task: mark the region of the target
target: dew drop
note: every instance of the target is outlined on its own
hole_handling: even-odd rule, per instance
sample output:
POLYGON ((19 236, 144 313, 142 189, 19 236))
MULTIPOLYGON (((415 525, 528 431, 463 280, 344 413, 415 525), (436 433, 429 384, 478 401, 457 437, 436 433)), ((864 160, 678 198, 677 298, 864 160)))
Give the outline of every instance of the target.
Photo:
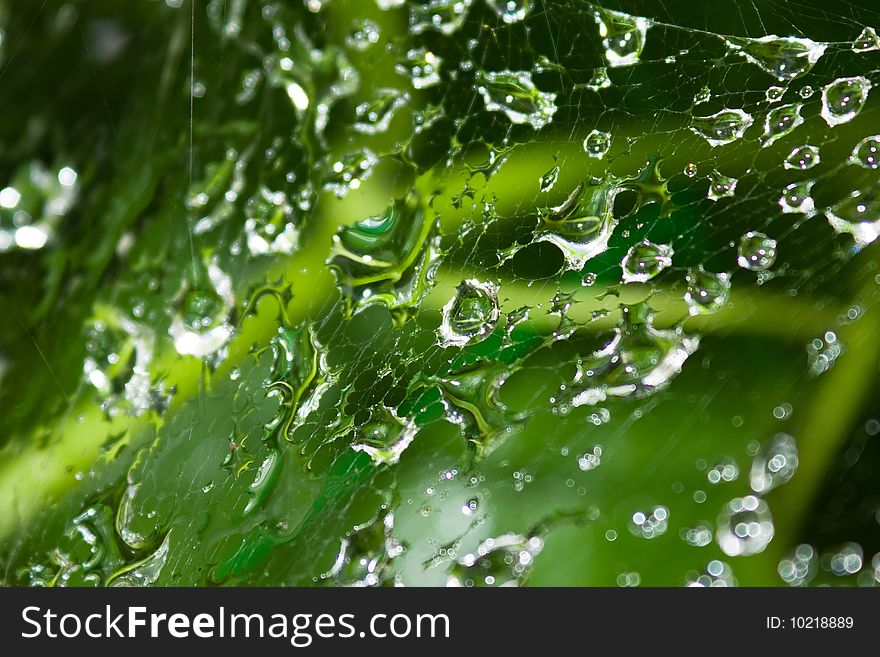
POLYGON ((753 460, 750 472, 750 484, 753 491, 758 494, 762 495, 789 481, 796 471, 799 463, 797 445, 795 439, 787 434, 779 433, 766 443, 753 460))
POLYGON ((766 91, 765 96, 766 100, 770 103, 774 103, 780 101, 784 95, 785 89, 779 86, 770 86, 766 91))
POLYGON ((716 201, 722 198, 730 197, 734 196, 737 183, 736 179, 724 176, 715 170, 709 178, 709 185, 707 193, 707 198, 713 201, 716 201))
POLYGON ((795 148, 791 151, 784 161, 783 165, 785 169, 807 170, 813 168, 821 162, 819 150, 817 147, 810 145, 804 145, 795 148))
POLYGON ((523 582, 528 575, 535 559, 543 548, 545 542, 538 536, 524 537, 517 534, 505 534, 500 536, 486 539, 474 552, 464 555, 453 567, 447 580, 447 587, 483 587, 516 586, 523 582))
POLYGON ((609 133, 600 131, 595 129, 588 134, 583 143, 584 150, 591 158, 601 159, 606 155, 610 147, 611 141, 611 136, 609 133))
POLYGON ((764 133, 761 139, 762 147, 767 147, 779 139, 787 135, 805 121, 801 115, 802 104, 795 104, 783 105, 768 112, 765 121, 764 133))
POLYGON ((431 51, 424 48, 410 49, 406 55, 395 67, 396 72, 409 78, 414 89, 423 89, 431 87, 440 82, 440 72, 443 59, 431 51))
POLYGON ((486 0, 487 3, 505 23, 511 24, 524 20, 533 7, 533 3, 529 0, 486 0))
POLYGON ((412 442, 419 429, 414 421, 399 417, 395 410, 382 405, 371 410, 370 420, 357 430, 355 440, 352 444, 352 449, 368 454, 375 464, 390 464, 397 463, 403 453, 412 442))
POLYGON ((840 78, 822 88, 822 105, 820 114, 829 126, 833 126, 850 121, 858 115, 865 103, 872 85, 868 79, 862 76, 840 78))
POLYGON ((708 272, 701 265, 689 270, 686 277, 688 287, 684 297, 689 309, 689 314, 693 316, 717 311, 727 303, 731 286, 730 275, 724 272, 718 273, 708 272))
POLYGON ((855 146, 849 159, 850 163, 856 164, 866 169, 877 169, 880 165, 880 135, 872 135, 864 138, 855 146))
POLYGON ((690 129, 703 138, 713 147, 730 143, 742 137, 747 128, 754 122, 751 115, 740 109, 725 109, 705 117, 692 117, 690 129))
POLYGON ((818 556, 814 548, 807 544, 801 544, 778 563, 777 571, 781 579, 790 586, 805 586, 814 578, 818 568, 818 556))
POLYGON ((703 86, 695 95, 693 100, 693 104, 696 105, 708 102, 712 96, 711 91, 708 86, 703 86))
POLYGON ((875 186, 870 186, 867 191, 855 190, 849 195, 831 207, 826 209, 826 216, 832 227, 839 233, 850 233, 858 245, 863 246, 876 240, 880 229, 880 196, 875 186))
POLYGON ((499 318, 498 289, 496 285, 490 282, 481 282, 472 278, 461 282, 456 291, 456 295, 444 306, 442 314, 443 318, 439 329, 442 346, 463 345, 475 343, 484 339, 495 329, 499 318))
POLYGON ((852 48, 854 52, 867 52, 876 50, 880 50, 880 38, 873 27, 865 27, 853 43, 852 48))
POLYGON ((391 121, 398 109, 404 106, 409 101, 409 95, 397 89, 378 89, 374 92, 372 100, 359 104, 356 109, 356 120, 352 127, 358 132, 371 135, 387 131, 391 121))
POLYGON ((645 45, 647 31, 651 25, 650 21, 646 18, 633 16, 623 13, 599 8, 595 11, 594 18, 599 27, 599 32, 605 52, 605 57, 609 66, 614 67, 630 66, 637 62, 645 45))
POLYGON ((765 501, 753 495, 735 498, 726 504, 718 518, 716 530, 716 540, 723 552, 729 556, 747 556, 761 553, 773 539, 774 527, 769 507, 765 501))
POLYGON ((795 79, 807 73, 825 52, 827 44, 814 42, 808 39, 793 37, 780 37, 775 34, 755 39, 732 37, 725 38, 729 49, 778 79, 782 81, 795 79))
POLYGON ((412 34, 420 34, 426 31, 435 31, 447 35, 451 35, 459 29, 466 19, 468 10, 474 0, 430 0, 426 2, 418 2, 410 4, 410 14, 409 25, 412 34))
POLYGON ((635 536, 647 539, 653 539, 662 536, 668 530, 669 510, 663 506, 657 506, 648 512, 638 511, 632 515, 629 525, 630 532, 635 536))
POLYGON ((639 282, 644 282, 653 278, 663 270, 671 266, 674 253, 672 246, 654 244, 646 239, 640 243, 632 246, 622 260, 621 265, 623 272, 622 279, 624 283, 639 282))
POLYGON ((560 171, 560 167, 557 165, 548 171, 540 178, 539 182, 540 192, 547 192, 551 190, 557 181, 560 171))
POLYGON ((760 232, 751 231, 742 236, 739 244, 737 261, 740 266, 751 271, 764 271, 773 265, 776 259, 776 252, 777 242, 760 232))
POLYGON ((606 68, 602 67, 595 70, 590 80, 586 86, 593 91, 597 91, 600 89, 607 88, 612 84, 606 68))
POLYGON ((688 162, 683 170, 684 175, 690 178, 692 178, 696 176, 698 172, 698 168, 697 164, 693 162, 688 162))
POLYGON ((784 188, 783 193, 778 202, 784 214, 797 213, 808 215, 812 215, 815 210, 814 200, 811 195, 814 182, 809 180, 789 184, 784 188))
POLYGON ((505 70, 501 71, 480 72, 477 75, 477 89, 483 98, 487 111, 502 111, 514 124, 528 124, 538 131, 550 122, 557 109, 555 102, 556 94, 539 91, 532 82, 531 73, 526 71, 519 72, 505 70))
POLYGON ((323 185, 326 190, 330 191, 339 198, 344 197, 351 190, 358 189, 361 185, 372 173, 374 167, 378 162, 378 157, 365 147, 364 149, 350 153, 335 161, 330 167, 325 176, 323 185))

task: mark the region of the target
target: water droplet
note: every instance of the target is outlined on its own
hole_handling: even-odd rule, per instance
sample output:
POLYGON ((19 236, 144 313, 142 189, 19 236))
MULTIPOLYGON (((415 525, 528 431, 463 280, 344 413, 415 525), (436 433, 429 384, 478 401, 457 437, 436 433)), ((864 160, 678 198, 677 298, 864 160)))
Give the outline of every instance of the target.
POLYGON ((864 138, 855 146, 849 159, 850 163, 856 164, 866 169, 877 169, 880 165, 880 135, 872 135, 864 138))
POLYGON ((622 279, 624 283, 639 282, 644 282, 654 277, 672 264, 672 257, 674 253, 672 246, 654 244, 646 239, 640 243, 632 246, 622 260, 621 265, 623 272, 622 279))
POLYGON ((865 103, 872 85, 868 79, 862 76, 840 78, 822 88, 822 106, 820 114, 829 126, 833 126, 850 121, 858 115, 865 103))
POLYGON ((730 50, 744 57, 750 62, 782 81, 795 79, 807 73, 825 52, 827 44, 814 42, 808 39, 793 37, 780 37, 775 34, 755 39, 735 37, 726 37, 726 44, 730 50))
POLYGON ((753 495, 735 498, 725 505, 717 521, 716 540, 723 552, 729 556, 747 556, 757 554, 763 551, 774 537, 774 527, 769 507, 765 501, 753 495))
POLYGON ((418 195, 411 193, 403 198, 395 200, 382 214, 366 218, 352 225, 341 228, 333 238, 333 246, 328 262, 336 275, 337 283, 345 295, 349 314, 375 303, 385 304, 398 319, 404 319, 409 311, 417 305, 433 284, 433 276, 439 261, 439 238, 436 234, 436 222, 428 219, 426 206, 418 195))
POLYGON ((506 534, 496 537, 487 539, 473 552, 465 555, 452 567, 446 586, 487 587, 516 586, 522 583, 530 571, 534 561, 543 548, 543 540, 537 536, 525 537, 515 534, 506 534))
POLYGON ((708 483, 715 485, 725 482, 730 482, 734 481, 739 477, 740 471, 738 464, 734 461, 730 459, 725 459, 714 466, 707 471, 707 479, 708 483))
POLYGON ((780 433, 767 442, 753 460, 750 473, 750 484, 753 491, 758 494, 762 495, 789 481, 796 471, 799 463, 797 445, 795 439, 788 434, 780 433))
POLYGON ((132 567, 124 569, 112 577, 107 582, 107 586, 114 587, 148 587, 155 583, 165 565, 169 552, 171 532, 169 532, 157 550, 152 554, 132 567))
POLYGON ((357 189, 372 173, 374 166, 379 162, 378 157, 365 147, 364 149, 347 154, 333 163, 326 174, 323 185, 325 189, 330 191, 339 198, 344 197, 350 190, 357 189))
POLYGON ((580 183, 563 203, 556 207, 545 209, 541 212, 542 226, 536 236, 536 240, 551 242, 562 250, 566 263, 567 269, 578 271, 582 269, 586 262, 607 249, 609 239, 617 223, 613 211, 614 202, 618 189, 612 182, 592 181, 580 183))
POLYGON ((392 572, 393 560, 404 553, 404 548, 394 535, 394 514, 383 510, 375 520, 354 527, 341 539, 339 549, 334 563, 330 570, 320 578, 332 586, 373 587, 395 583, 392 572))
POLYGON ((864 190, 854 190, 850 195, 831 207, 826 209, 826 217, 833 228, 839 233, 850 233, 858 245, 863 246, 872 242, 876 239, 880 230, 880 197, 875 184, 864 190))
POLYGON ((798 95, 803 99, 808 99, 814 95, 814 90, 811 86, 807 85, 799 89, 798 95))
POLYGON ((737 582, 729 565, 719 560, 712 560, 706 566, 702 574, 694 572, 688 576, 687 587, 709 587, 714 588, 735 587, 737 582))
POLYGON ((372 135, 386 131, 397 110, 406 104, 410 95, 397 89, 378 89, 374 92, 372 100, 359 104, 356 109, 356 120, 352 127, 360 133, 372 135))
POLYGON ((530 72, 523 71, 517 72, 504 70, 502 71, 481 72, 477 73, 477 89, 482 96, 488 111, 501 111, 515 124, 528 124, 538 131, 550 122, 557 109, 555 102, 556 94, 542 92, 537 89, 532 81, 530 72))
POLYGON ((366 20, 344 39, 349 47, 362 52, 379 41, 380 33, 378 25, 370 20, 366 20))
POLYGON ((739 244, 737 261, 740 266, 751 271, 764 271, 773 265, 776 259, 776 252, 777 242, 760 232, 751 231, 742 236, 739 244))
POLYGON ((394 68, 400 74, 409 77, 415 89, 424 89, 436 85, 441 81, 439 73, 442 65, 443 59, 431 51, 424 48, 410 49, 404 58, 394 68))
POLYGON ((708 86, 703 86, 695 95, 693 100, 693 104, 696 105, 708 102, 712 96, 711 91, 708 86))
POLYGON ((774 103, 780 101, 785 93, 785 88, 778 86, 770 86, 766 91, 765 96, 766 100, 770 103, 774 103))
POLYGON ((486 338, 496 327, 499 317, 498 291, 497 286, 490 282, 483 282, 473 279, 467 279, 458 286, 455 296, 443 307, 443 319, 440 327, 441 345, 446 346, 472 344, 486 338))
POLYGON ((657 506, 648 512, 637 511, 632 515, 629 526, 630 532, 634 535, 642 538, 653 539, 665 534, 668 528, 669 510, 663 506, 657 506))
POLYGON ((709 187, 707 193, 707 198, 713 201, 723 198, 734 196, 737 183, 736 179, 724 176, 715 170, 709 178, 709 187))
POLYGON ((683 173, 688 177, 693 178, 698 172, 698 167, 695 162, 690 162, 683 168, 683 173))
POLYGON ((652 23, 646 18, 633 16, 624 13, 599 8, 594 13, 594 18, 599 27, 599 32, 605 52, 605 57, 609 66, 614 67, 628 66, 637 63, 645 44, 646 34, 652 23))
POLYGON ((801 115, 802 104, 795 104, 783 105, 768 112, 765 121, 765 130, 761 139, 763 147, 767 147, 779 139, 787 135, 805 121, 801 115))
POLYGON ((818 556, 814 548, 807 544, 800 544, 789 555, 781 560, 778 565, 777 571, 782 580, 790 586, 805 586, 814 578, 818 568, 818 556))
POLYGON ((595 405, 609 397, 646 396, 664 388, 680 371, 685 361, 698 347, 700 339, 686 335, 680 328, 662 330, 656 329, 652 324, 652 313, 648 306, 644 303, 623 307, 623 320, 614 330, 611 338, 604 348, 579 361, 572 387, 572 406, 595 405))
POLYGON ((820 375, 833 367, 837 359, 843 351, 844 345, 835 332, 831 331, 827 331, 820 337, 818 337, 809 342, 807 346, 807 363, 811 376, 815 377, 820 375))
POLYGON ((710 146, 714 147, 730 143, 742 137, 747 128, 754 122, 751 115, 740 109, 725 109, 705 117, 692 117, 690 128, 693 132, 706 139, 710 146))
POLYGON ((486 0, 487 4, 492 8, 505 23, 512 24, 523 20, 533 8, 533 4, 531 0, 486 0))
POLYGON ((713 273, 707 271, 701 266, 689 270, 686 278, 688 286, 684 297, 688 307, 690 316, 714 312, 726 305, 731 287, 730 277, 729 273, 713 273))
POLYGON ((414 34, 420 34, 426 31, 436 31, 446 35, 452 34, 458 30, 466 19, 468 10, 474 0, 429 0, 428 2, 414 3, 410 4, 410 31, 414 34))
POLYGON ((595 70, 591 79, 586 86, 593 91, 597 91, 601 89, 610 87, 611 81, 608 75, 607 68, 602 67, 595 70))
POLYGON ((793 149, 786 158, 783 164, 784 168, 788 169, 807 170, 812 168, 819 164, 821 160, 818 147, 810 145, 803 145, 793 149))
POLYGON ((705 547, 711 543, 713 535, 711 528, 704 525, 700 525, 693 528, 688 528, 682 531, 680 535, 688 544, 694 547, 705 547))
POLYGON ((583 143, 584 150, 590 157, 600 159, 606 155, 610 147, 611 141, 611 136, 609 133, 600 131, 594 129, 588 134, 583 143))
POLYGON ((539 182, 540 192, 547 192, 551 190, 557 181, 560 170, 560 166, 555 166, 540 178, 539 182))
POLYGON ((579 470, 584 471, 591 471, 598 467, 601 463, 601 459, 603 452, 603 448, 598 445, 577 458, 579 470))
POLYGON ((178 303, 179 309, 173 318, 169 331, 177 351, 180 355, 191 355, 201 358, 218 352, 227 344, 233 333, 233 327, 227 322, 234 304, 231 278, 212 262, 207 269, 207 276, 211 286, 192 287, 181 295, 178 303))
POLYGON ((399 417, 395 410, 382 405, 371 410, 370 420, 357 430, 355 440, 352 444, 352 449, 367 453, 376 464, 390 464, 397 463, 403 453, 412 442, 418 431, 418 427, 413 420, 399 417))
POLYGON ((245 209, 246 220, 244 227, 246 242, 249 252, 254 256, 272 253, 291 254, 296 250, 299 244, 299 230, 293 221, 294 209, 283 193, 275 192, 261 185, 258 192, 248 200, 245 209))
POLYGON ((880 38, 874 28, 870 27, 865 27, 853 43, 852 49, 856 52, 867 52, 880 49, 880 38))
POLYGON ((784 188, 783 194, 778 201, 783 213, 798 213, 808 215, 812 215, 815 210, 814 200, 811 195, 814 182, 811 180, 807 180, 789 184, 784 188))

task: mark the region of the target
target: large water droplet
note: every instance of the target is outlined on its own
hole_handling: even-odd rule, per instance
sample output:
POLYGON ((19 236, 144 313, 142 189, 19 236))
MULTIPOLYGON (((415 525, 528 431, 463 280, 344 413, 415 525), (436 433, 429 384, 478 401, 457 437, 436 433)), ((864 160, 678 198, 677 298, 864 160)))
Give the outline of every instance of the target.
POLYGON ((780 37, 775 34, 755 39, 734 37, 726 37, 726 43, 729 49, 744 57, 781 81, 795 79, 807 73, 825 52, 827 45, 823 43, 817 43, 805 38, 789 37, 780 37))
POLYGON ((789 184, 784 188, 783 194, 778 201, 783 213, 797 213, 809 215, 814 214, 815 206, 812 196, 812 188, 815 183, 811 180, 807 180, 789 184))
POLYGON ((769 507, 765 501, 753 495, 735 498, 725 505, 717 521, 716 539, 723 552, 729 556, 746 556, 761 553, 767 546, 774 536, 774 527, 769 507))
POLYGON ((352 445, 352 450, 366 452, 372 459, 375 464, 390 464, 397 463, 403 453, 410 444, 418 431, 418 427, 413 420, 399 417, 394 409, 383 406, 379 406, 371 410, 370 420, 357 430, 355 441, 352 445))
POLYGON ((860 112, 866 101, 872 85, 868 79, 862 76, 840 78, 822 88, 822 107, 820 113, 830 127, 851 121, 860 112))
POLYGON ((880 230, 880 197, 876 185, 872 185, 865 190, 854 190, 850 195, 826 210, 826 215, 831 226, 839 233, 850 233, 860 247, 875 241, 880 230))
POLYGON ((799 463, 797 445, 795 439, 787 434, 780 433, 773 437, 754 458, 750 473, 750 484, 753 491, 759 494, 765 494, 771 490, 789 481, 796 471, 799 463))
POLYGON ((157 550, 152 554, 132 567, 121 571, 107 581, 107 586, 114 587, 147 587, 155 583, 165 565, 169 552, 171 531, 169 532, 157 550))
POLYGON ((734 196, 737 183, 736 179, 722 175, 718 171, 714 171, 709 179, 709 185, 707 193, 707 198, 713 201, 723 198, 734 196))
POLYGON ((538 131, 550 122, 557 109, 555 103, 556 94, 542 92, 537 89, 532 81, 530 72, 524 71, 519 72, 505 70, 501 71, 480 72, 477 75, 477 89, 483 97, 487 111, 502 111, 511 122, 518 124, 528 124, 538 131))
POLYGON ((765 93, 765 97, 768 103, 773 103, 777 102, 781 100, 785 92, 785 88, 778 86, 771 86, 767 88, 765 93))
POLYGON ((807 170, 813 168, 821 162, 819 150, 817 147, 810 145, 804 145, 799 147, 794 148, 786 158, 783 164, 784 168, 788 169, 807 170))
POLYGON ((850 163, 856 164, 866 169, 877 169, 880 165, 880 135, 872 135, 864 138, 855 146, 849 159, 850 163))
POLYGON ((705 117, 692 117, 690 129, 697 134, 706 139, 709 144, 713 147, 730 143, 742 137, 747 128, 754 122, 751 115, 740 109, 725 109, 705 117))
POLYGON ((874 28, 869 26, 864 28, 857 38, 855 40, 852 47, 854 52, 867 52, 880 49, 880 38, 874 28))
POLYGON ((587 261, 606 250, 608 245, 608 241, 617 223, 613 211, 614 200, 618 190, 614 183, 601 181, 581 182, 560 206, 546 209, 542 212, 542 227, 535 236, 537 240, 551 242, 562 250, 568 269, 579 271, 587 261))
POLYGON ((614 67, 628 66, 637 63, 645 44, 646 34, 651 22, 646 18, 633 16, 623 13, 600 8, 595 11, 594 17, 599 27, 599 32, 605 52, 605 57, 609 66, 614 67))
POLYGON ((760 232, 751 231, 742 236, 739 244, 737 261, 740 266, 751 271, 764 271, 773 265, 776 259, 776 252, 777 242, 760 232))
POLYGON ((719 273, 707 272, 701 265, 689 270, 686 277, 688 286, 684 298, 688 306, 689 314, 693 316, 717 311, 727 303, 731 286, 730 275, 724 272, 719 273))
POLYGON ((213 263, 208 266, 207 275, 212 287, 194 287, 185 291, 179 301, 179 310, 173 318, 169 331, 178 354, 204 357, 215 353, 223 348, 232 336, 233 329, 227 320, 234 303, 231 278, 213 263))
POLYGON ((473 279, 467 279, 458 286, 455 296, 443 307, 443 318, 439 330, 443 346, 472 344, 486 338, 496 327, 500 314, 497 293, 497 286, 490 282, 483 282, 473 279))
POLYGON ((763 147, 767 147, 779 139, 787 135, 805 121, 801 115, 802 104, 798 103, 778 107, 768 112, 765 121, 765 130, 761 140, 763 147))
POLYGON ((505 23, 512 24, 523 20, 533 8, 533 4, 531 0, 486 0, 487 4, 492 8, 505 23))
POLYGON ((651 309, 643 303, 623 308, 623 321, 614 330, 613 336, 605 347, 579 362, 572 386, 574 394, 572 401, 573 406, 599 403, 609 397, 645 396, 663 388, 680 372, 685 361, 699 346, 699 338, 686 336, 680 328, 660 330, 653 327, 651 309))
POLYGON ((600 159, 606 155, 610 147, 611 141, 611 136, 609 133, 600 131, 594 129, 588 134, 583 143, 584 150, 590 157, 600 159))
POLYGON ((334 237, 329 263, 336 274, 338 284, 346 296, 349 313, 375 303, 383 303, 396 315, 403 319, 428 291, 433 283, 433 276, 439 261, 439 246, 435 222, 427 218, 427 210, 419 196, 413 193, 394 201, 383 213, 342 228, 334 237))
POLYGON ((647 240, 632 246, 622 260, 621 265, 623 272, 622 279, 624 283, 637 282, 644 282, 654 277, 672 264, 672 257, 674 253, 672 246, 655 244, 647 240))

